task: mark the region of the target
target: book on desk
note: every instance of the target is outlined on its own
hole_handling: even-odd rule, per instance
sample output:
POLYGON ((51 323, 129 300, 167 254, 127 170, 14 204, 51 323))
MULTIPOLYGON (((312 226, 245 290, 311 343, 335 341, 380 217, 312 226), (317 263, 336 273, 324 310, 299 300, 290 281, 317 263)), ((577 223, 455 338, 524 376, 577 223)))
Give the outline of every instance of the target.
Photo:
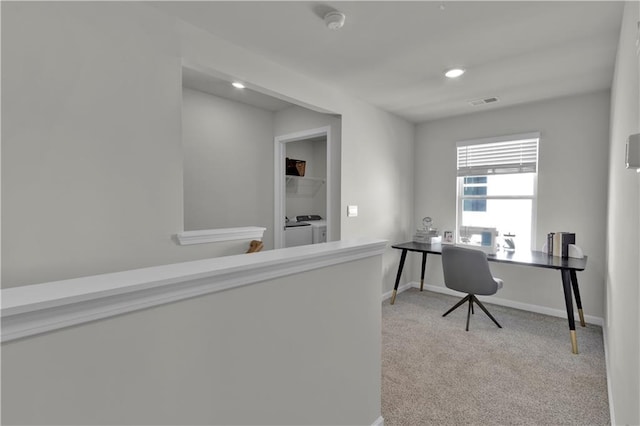
POLYGON ((573 257, 578 258, 583 258, 582 251, 576 244, 576 234, 571 232, 552 232, 547 235, 547 241, 542 250, 551 256, 555 256, 565 258, 573 257))

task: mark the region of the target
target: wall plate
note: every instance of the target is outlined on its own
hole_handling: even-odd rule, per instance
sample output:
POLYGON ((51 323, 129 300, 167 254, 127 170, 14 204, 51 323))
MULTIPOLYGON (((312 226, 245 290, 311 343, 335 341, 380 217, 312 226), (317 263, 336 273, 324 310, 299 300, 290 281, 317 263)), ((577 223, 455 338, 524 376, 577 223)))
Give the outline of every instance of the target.
POLYGON ((627 169, 640 169, 640 134, 635 134, 629 136, 626 147, 625 161, 627 169))

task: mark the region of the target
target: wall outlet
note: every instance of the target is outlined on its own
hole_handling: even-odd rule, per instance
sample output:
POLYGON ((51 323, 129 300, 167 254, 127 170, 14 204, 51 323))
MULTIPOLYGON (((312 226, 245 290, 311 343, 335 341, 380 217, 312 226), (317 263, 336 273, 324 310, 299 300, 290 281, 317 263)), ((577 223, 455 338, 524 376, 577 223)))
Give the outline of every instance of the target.
POLYGON ((356 205, 348 205, 347 208, 347 217, 357 217, 358 215, 358 206, 356 205))

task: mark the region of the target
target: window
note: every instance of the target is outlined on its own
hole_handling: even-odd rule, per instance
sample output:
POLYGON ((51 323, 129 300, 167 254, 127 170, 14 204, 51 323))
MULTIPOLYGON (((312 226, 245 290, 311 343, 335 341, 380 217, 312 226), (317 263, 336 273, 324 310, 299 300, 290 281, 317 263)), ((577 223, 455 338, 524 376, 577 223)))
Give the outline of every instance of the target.
POLYGON ((464 234, 464 227, 492 227, 497 228, 501 236, 508 234, 513 236, 517 247, 533 248, 535 229, 535 212, 537 192, 537 168, 539 133, 526 134, 459 142, 457 146, 457 179, 458 183, 457 210, 457 236, 464 234))
MULTIPOLYGON (((486 175, 481 177, 464 177, 463 190, 464 196, 487 196, 487 179, 486 175)), ((486 199, 463 199, 463 211, 486 211, 486 199)))

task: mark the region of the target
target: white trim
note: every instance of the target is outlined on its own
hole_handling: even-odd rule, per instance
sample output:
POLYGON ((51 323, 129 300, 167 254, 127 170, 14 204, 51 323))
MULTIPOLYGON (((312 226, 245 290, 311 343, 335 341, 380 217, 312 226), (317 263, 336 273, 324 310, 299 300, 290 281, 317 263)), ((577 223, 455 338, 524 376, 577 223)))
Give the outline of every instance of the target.
POLYGON ((205 230, 186 231, 176 234, 179 245, 186 245, 207 243, 228 241, 237 240, 251 240, 249 239, 262 240, 265 229, 267 228, 253 226, 249 227, 226 228, 205 230))
MULTIPOLYGON (((542 306, 518 302, 499 298, 492 296, 478 296, 479 299, 488 303, 522 310, 562 318, 566 318, 567 314, 565 310, 550 308, 542 306)), ((446 287, 425 284, 423 289, 430 291, 455 296, 460 296, 461 293, 450 289, 446 287)), ((603 327, 604 322, 603 318, 584 314, 585 322, 603 327)), ((418 282, 410 282, 411 286, 418 289, 420 285, 418 282)), ((577 318, 577 312, 573 314, 577 318)))
POLYGON ((201 260, 39 284, 3 289, 1 291, 2 342, 8 341, 91 321, 194 297, 270 280, 289 275, 379 255, 385 252, 386 240, 357 239, 348 241, 340 241, 201 260))
MULTIPOLYGON (((409 289, 410 288, 414 287, 412 282, 404 284, 398 287, 397 294, 399 294, 409 289)), ((382 295, 382 301, 384 301, 391 298, 394 290, 390 290, 382 295)))
POLYGON ((381 416, 376 419, 372 425, 373 426, 384 426, 384 418, 381 416))
POLYGON ((480 144, 493 143, 512 141, 519 140, 540 139, 541 133, 537 131, 535 132, 531 132, 519 134, 506 135, 494 137, 489 137, 477 139, 472 139, 460 141, 456 142, 456 147, 461 146, 468 146, 480 144))
POLYGON ((612 381, 611 379, 612 375, 609 368, 609 362, 608 335, 608 328, 605 323, 602 327, 603 333, 604 349, 605 363, 605 367, 607 382, 608 399, 609 403, 610 417, 610 425, 616 425, 613 398, 612 381))
POLYGON ((332 211, 333 207, 332 182, 333 178, 332 165, 332 150, 331 125, 278 136, 274 137, 274 248, 284 248, 284 229, 285 225, 284 220, 286 214, 285 193, 285 170, 284 166, 285 156, 285 144, 317 137, 322 136, 326 137, 326 199, 326 214, 327 233, 328 239, 331 234, 333 223, 332 211))

